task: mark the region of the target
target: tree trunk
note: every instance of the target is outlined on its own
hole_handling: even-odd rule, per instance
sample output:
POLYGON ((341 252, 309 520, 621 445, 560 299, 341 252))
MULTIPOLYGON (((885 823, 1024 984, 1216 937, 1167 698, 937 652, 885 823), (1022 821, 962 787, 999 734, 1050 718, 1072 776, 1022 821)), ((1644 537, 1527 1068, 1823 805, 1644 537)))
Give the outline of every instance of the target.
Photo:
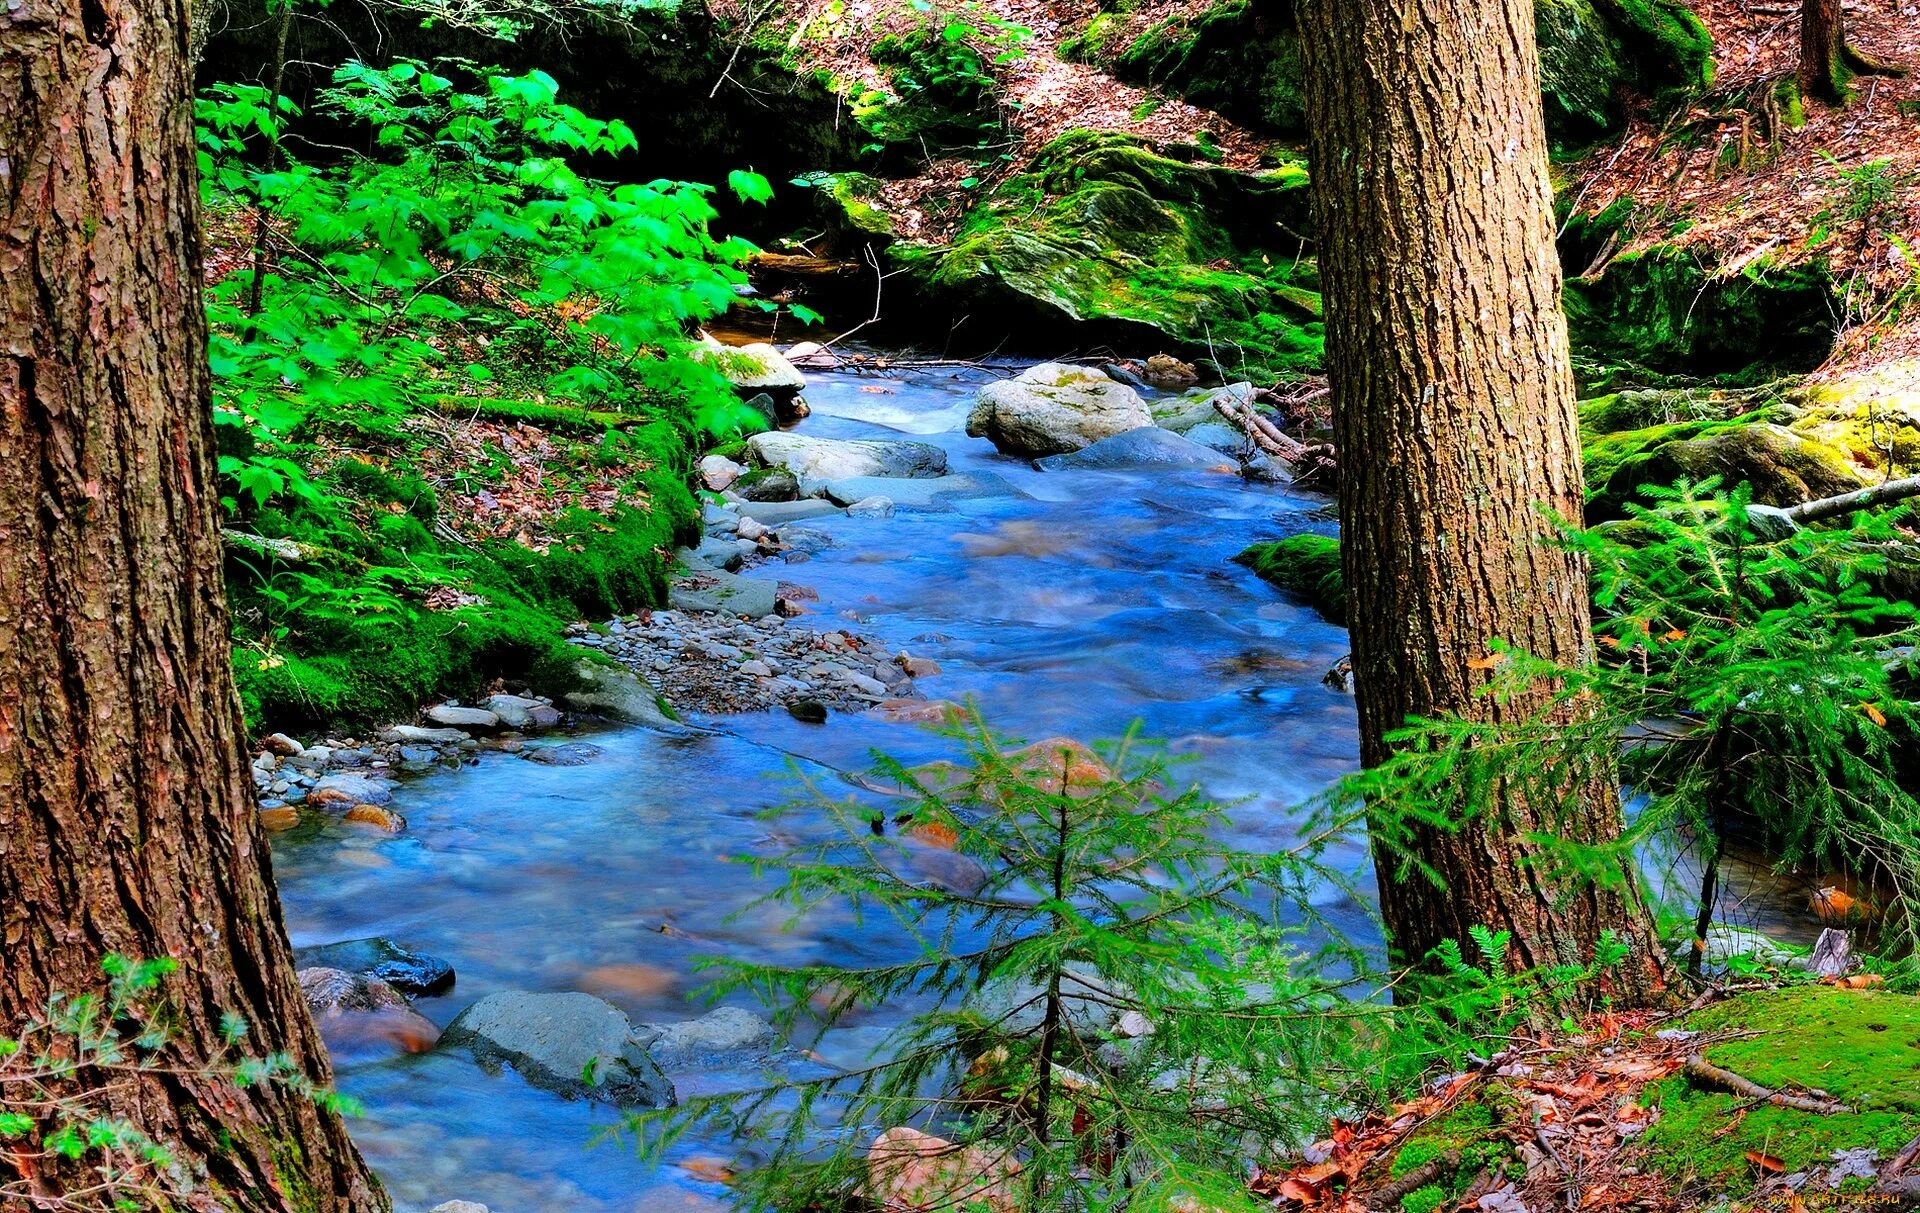
POLYGON ((1801 50, 1798 79, 1802 95, 1843 107, 1852 96, 1851 81, 1858 75, 1905 75, 1903 67, 1878 60, 1854 48, 1847 40, 1843 0, 1803 0, 1801 19, 1801 50))
MULTIPOLYGON (((1580 518, 1583 500, 1577 421, 1554 238, 1531 0, 1300 0, 1311 152, 1341 486, 1344 558, 1363 761, 1376 766, 1390 754, 1384 736, 1417 715, 1516 720, 1541 709, 1545 693, 1500 703, 1482 694, 1491 637, 1563 664, 1590 660, 1591 638, 1585 562, 1555 543, 1553 517, 1580 518)), ((1616 785, 1604 770, 1585 782, 1572 814, 1529 803, 1510 786, 1458 831, 1416 830, 1414 847, 1446 883, 1393 879, 1394 864, 1375 841, 1383 911, 1395 957, 1411 963, 1476 924, 1511 931, 1516 966, 1587 962, 1602 931, 1618 931, 1636 950, 1612 990, 1634 1000, 1653 997, 1665 972, 1653 926, 1623 860, 1615 882, 1553 881, 1530 834, 1549 831, 1587 844, 1617 838, 1622 820, 1616 785)))
MULTIPOLYGON (((388 1205, 334 1114, 282 1083, 242 1087, 206 1071, 229 1012, 245 1018, 244 1056, 284 1055, 297 1073, 321 1085, 332 1077, 295 976, 255 805, 231 668, 217 512, 184 0, 24 0, 0 33, 0 283, 7 308, 0 355, 0 828, 1 1034, 12 1036, 55 995, 101 992, 104 955, 176 959, 181 970, 167 985, 173 1035, 156 1060, 163 1072, 80 1072, 91 1105, 170 1145, 197 1192, 178 1208, 365 1213, 388 1205)), ((40 1162, 24 1209, 97 1178, 76 1165, 40 1162)), ((28 1181, 22 1156, 0 1153, 0 1187, 28 1181)))
POLYGON ((1837 105, 1844 104, 1848 96, 1848 81, 1851 76, 1845 57, 1844 11, 1840 0, 1804 0, 1802 7, 1801 34, 1800 84, 1803 96, 1816 98, 1837 105))

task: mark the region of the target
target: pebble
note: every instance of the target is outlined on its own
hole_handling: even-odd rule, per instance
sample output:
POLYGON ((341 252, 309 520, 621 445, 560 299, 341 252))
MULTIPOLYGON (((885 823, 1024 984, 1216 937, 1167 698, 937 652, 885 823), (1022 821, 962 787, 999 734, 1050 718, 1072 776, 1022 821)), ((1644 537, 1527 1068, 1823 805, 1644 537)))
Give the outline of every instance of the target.
POLYGON ((348 822, 373 826, 389 834, 397 834, 405 830, 405 820, 397 813, 377 805, 363 803, 355 805, 346 812, 343 819, 348 822))
POLYGON ((621 632, 607 636, 603 650, 629 667, 678 710, 709 713, 764 711, 810 701, 824 710, 861 711, 886 700, 913 700, 919 697, 906 663, 914 659, 888 650, 875 639, 838 628, 824 631, 789 624, 778 615, 748 620, 727 612, 674 609, 649 612, 621 620, 621 632))
POLYGON ((274 807, 263 807, 258 815, 261 826, 271 832, 282 832, 298 825, 300 818, 299 809, 285 805, 274 807))

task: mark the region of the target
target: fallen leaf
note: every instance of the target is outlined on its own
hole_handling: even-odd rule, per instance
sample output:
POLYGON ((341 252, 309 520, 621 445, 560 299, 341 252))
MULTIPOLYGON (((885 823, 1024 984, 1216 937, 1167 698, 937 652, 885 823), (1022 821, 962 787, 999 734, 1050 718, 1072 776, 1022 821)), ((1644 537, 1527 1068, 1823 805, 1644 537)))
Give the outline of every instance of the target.
POLYGON ((1786 1168, 1784 1161, 1776 1157, 1764 1153, 1756 1149, 1748 1149, 1745 1153, 1745 1158, 1759 1170, 1770 1173, 1783 1173, 1786 1168))

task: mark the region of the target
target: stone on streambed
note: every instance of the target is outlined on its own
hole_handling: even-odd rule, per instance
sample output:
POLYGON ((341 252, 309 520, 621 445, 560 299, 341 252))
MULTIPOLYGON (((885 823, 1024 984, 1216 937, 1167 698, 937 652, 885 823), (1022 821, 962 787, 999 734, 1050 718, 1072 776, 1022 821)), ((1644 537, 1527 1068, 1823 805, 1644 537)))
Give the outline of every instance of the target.
POLYGON ((378 980, 407 995, 433 995, 452 989, 456 974, 450 963, 437 957, 419 953, 383 937, 371 937, 293 949, 296 965, 301 969, 322 968, 342 971, 378 980))
POLYGON ((774 614, 777 606, 777 583, 742 577, 719 570, 698 571, 672 585, 669 594, 669 604, 673 610, 692 612, 722 612, 756 619, 774 614))
POLYGON ((719 492, 731 486, 743 473, 745 469, 735 462, 720 455, 708 455, 700 460, 698 470, 703 486, 714 492, 719 492))
POLYGON ((770 502, 743 502, 738 509, 741 517, 751 519, 765 526, 777 528, 787 523, 835 514, 841 512, 841 507, 828 500, 811 498, 806 500, 770 502))
POLYGON ((560 723, 560 714, 545 700, 507 694, 493 694, 486 700, 486 709, 494 713, 501 723, 511 729, 522 730, 552 728, 560 723))
POLYGON ((467 1051, 485 1067, 510 1066, 532 1085, 570 1099, 590 1099, 624 1107, 668 1107, 676 1102, 673 1087, 647 1051, 653 1033, 635 1027, 621 1010, 600 998, 579 992, 545 993, 518 991, 491 994, 464 1010, 442 1034, 441 1047, 467 1051))
POLYGON ((1003 478, 987 473, 948 474, 935 478, 901 479, 882 477, 857 477, 824 483, 818 490, 827 500, 849 506, 876 496, 886 497, 899 509, 933 511, 945 509, 952 501, 977 498, 1024 495, 1003 478))
POLYGON ((1167 430, 1154 427, 1142 427, 1102 439, 1074 452, 1039 459, 1040 466, 1049 470, 1074 469, 1114 469, 1134 467, 1179 467, 1200 468, 1221 466, 1222 458, 1219 452, 1167 430))
POLYGON ((448 1200, 431 1208, 427 1213, 491 1213, 489 1207, 481 1203, 464 1200, 448 1200))
POLYGON ((1219 423, 1221 418, 1215 406, 1215 401, 1224 400, 1230 403, 1254 405, 1256 393, 1252 383, 1237 382, 1215 388, 1192 391, 1178 396, 1162 397, 1151 402, 1149 407, 1155 423, 1162 428, 1183 434, 1200 425, 1219 423))
POLYGON ((307 795, 306 802, 317 807, 326 807, 341 811, 361 804, 386 805, 391 799, 391 785, 384 780, 372 775, 349 772, 337 772, 320 777, 307 795))
POLYGON ((686 727, 667 716, 660 706, 656 692, 629 670, 583 659, 575 666, 574 673, 578 686, 566 695, 566 702, 575 709, 595 713, 625 722, 673 732, 684 732, 686 727))
POLYGON ((894 502, 889 498, 881 494, 861 499, 846 507, 848 516, 858 518, 891 518, 894 513, 894 502))
POLYGON ((706 536, 695 549, 681 548, 676 554, 682 564, 690 567, 719 569, 725 571, 737 571, 744 560, 744 550, 738 541, 706 536))
POLYGON ((648 1030, 659 1034, 647 1048, 654 1059, 664 1063, 683 1063, 693 1059, 717 1055, 762 1051, 775 1040, 774 1028, 766 1019, 750 1011, 736 1007, 722 1007, 694 1020, 647 1025, 648 1030))
POLYGON ((457 728, 408 725, 397 725, 382 732, 382 737, 396 742, 426 745, 455 745, 468 739, 467 731, 457 728))
POLYGON ((1247 449, 1249 443, 1244 433, 1220 422, 1205 422, 1186 430, 1183 436, 1189 441, 1225 454, 1237 455, 1247 449))
POLYGON ((811 437, 792 433, 771 432, 755 435, 748 441, 749 457, 759 467, 784 469, 799 478, 803 485, 860 476, 923 478, 941 476, 947 472, 947 456, 941 448, 930 444, 901 440, 842 440, 811 437))
POLYGON ((1098 369, 1048 362, 1032 368, 1013 379, 989 384, 980 390, 966 426, 968 436, 988 438, 1004 453, 1028 456, 1043 456, 1080 450, 1106 437, 1154 424, 1146 402, 1132 388, 1117 382, 1098 369))
POLYGON ((487 709, 464 706, 452 703, 441 703, 429 708, 424 714, 426 719, 439 726, 462 729, 471 732, 490 732, 500 727, 502 718, 487 709))

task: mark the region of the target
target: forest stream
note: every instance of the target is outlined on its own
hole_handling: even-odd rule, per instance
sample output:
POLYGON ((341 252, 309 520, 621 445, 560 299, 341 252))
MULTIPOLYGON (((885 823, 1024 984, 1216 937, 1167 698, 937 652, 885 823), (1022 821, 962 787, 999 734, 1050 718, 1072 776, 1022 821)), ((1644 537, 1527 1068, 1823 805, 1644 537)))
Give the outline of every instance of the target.
MULTIPOLYGON (((981 373, 940 371, 890 380, 831 373, 812 376, 801 434, 837 438, 913 438, 943 446, 955 472, 1000 478, 1004 492, 886 518, 827 517, 806 522, 832 543, 778 573, 820 593, 794 627, 851 626, 941 665, 922 693, 976 701, 993 727, 1024 739, 1117 737, 1135 721, 1187 760, 1181 771, 1227 802, 1242 846, 1264 850, 1288 837, 1294 807, 1357 762, 1352 699, 1321 681, 1347 650, 1346 634, 1229 561, 1250 536, 1324 505, 1323 497, 1245 483, 1227 472, 1168 468, 1037 470, 962 432, 981 373)), ((453 962, 459 981, 448 995, 420 999, 417 1008, 442 1026, 477 998, 500 989, 586 990, 609 998, 642 1023, 698 1016, 696 958, 717 953, 783 961, 857 962, 900 950, 890 923, 821 912, 783 932, 783 909, 733 916, 764 890, 733 857, 767 850, 772 825, 758 816, 792 794, 781 782, 793 763, 818 773, 865 770, 874 747, 911 762, 946 755, 954 743, 925 729, 841 713, 816 726, 779 711, 696 720, 713 731, 677 737, 635 728, 604 728, 589 737, 603 752, 587 766, 553 768, 501 754, 402 786, 395 800, 410 828, 395 838, 332 824, 275 840, 275 868, 295 945, 380 935, 453 962)), ((588 1144, 618 1113, 539 1092, 509 1071, 491 1076, 457 1053, 359 1056, 335 1044, 341 1088, 367 1106, 352 1132, 404 1209, 460 1196, 500 1210, 684 1208, 701 1183, 670 1163, 657 1177, 627 1144, 588 1144)), ((855 1064, 886 1025, 869 1018, 830 1033, 818 1052, 855 1064)), ((681 1093, 756 1082, 756 1074, 668 1069, 681 1093)), ((1336 915, 1370 932, 1358 908, 1336 915)))

